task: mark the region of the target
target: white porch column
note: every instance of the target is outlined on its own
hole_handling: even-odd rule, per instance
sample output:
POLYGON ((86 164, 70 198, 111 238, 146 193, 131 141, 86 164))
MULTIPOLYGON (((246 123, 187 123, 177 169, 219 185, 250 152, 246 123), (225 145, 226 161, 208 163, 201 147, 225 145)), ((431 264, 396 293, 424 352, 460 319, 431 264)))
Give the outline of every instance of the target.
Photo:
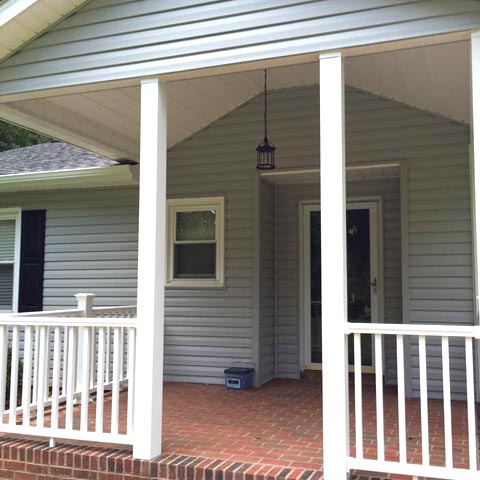
POLYGON ((165 83, 157 79, 141 81, 140 178, 139 213, 138 289, 137 298, 137 334, 134 427, 134 440, 133 457, 143 459, 151 459, 161 454, 162 424, 163 375, 164 339, 164 295, 166 244, 166 165, 167 143, 167 88, 165 83))
POLYGON ((343 61, 341 52, 320 55, 320 168, 321 172, 320 185, 321 195, 322 308, 323 418, 323 456, 325 480, 338 480, 347 477, 346 459, 348 444, 348 393, 347 352, 345 336, 345 324, 347 320, 346 224, 345 165, 344 88, 343 61))
MULTIPOLYGON (((480 240, 480 32, 474 32, 471 36, 471 128, 470 163, 472 218, 473 242, 474 281, 475 297, 475 324, 479 325, 480 305, 480 240)), ((477 362, 476 389, 477 401, 480 397, 480 358, 477 350, 477 362)))

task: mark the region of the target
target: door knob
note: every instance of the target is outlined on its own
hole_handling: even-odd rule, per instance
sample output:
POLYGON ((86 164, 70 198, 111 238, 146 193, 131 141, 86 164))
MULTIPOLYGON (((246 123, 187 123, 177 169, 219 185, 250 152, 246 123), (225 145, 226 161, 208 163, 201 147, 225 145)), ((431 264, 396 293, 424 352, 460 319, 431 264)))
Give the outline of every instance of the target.
POLYGON ((373 290, 373 294, 377 294, 378 287, 377 282, 377 278, 374 278, 372 282, 370 282, 370 284, 373 290))

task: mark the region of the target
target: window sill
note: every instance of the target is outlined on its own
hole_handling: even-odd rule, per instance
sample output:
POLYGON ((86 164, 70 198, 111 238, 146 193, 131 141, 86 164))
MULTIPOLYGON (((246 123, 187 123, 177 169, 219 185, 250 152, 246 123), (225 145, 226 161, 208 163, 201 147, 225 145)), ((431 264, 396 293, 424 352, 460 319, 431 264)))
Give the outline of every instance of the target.
POLYGON ((225 283, 215 280, 174 280, 166 283, 166 289, 176 289, 178 288, 183 289, 225 289, 225 283))

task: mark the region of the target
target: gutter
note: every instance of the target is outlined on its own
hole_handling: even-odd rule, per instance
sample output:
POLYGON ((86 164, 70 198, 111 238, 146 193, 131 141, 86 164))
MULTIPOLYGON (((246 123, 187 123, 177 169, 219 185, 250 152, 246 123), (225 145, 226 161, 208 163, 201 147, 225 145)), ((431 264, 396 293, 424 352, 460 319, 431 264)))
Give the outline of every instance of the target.
POLYGON ((95 167, 76 169, 57 170, 45 172, 32 172, 20 174, 16 174, 0 175, 0 193, 12 192, 65 189, 120 186, 133 186, 138 185, 138 166, 124 165, 114 165, 105 167, 95 167))

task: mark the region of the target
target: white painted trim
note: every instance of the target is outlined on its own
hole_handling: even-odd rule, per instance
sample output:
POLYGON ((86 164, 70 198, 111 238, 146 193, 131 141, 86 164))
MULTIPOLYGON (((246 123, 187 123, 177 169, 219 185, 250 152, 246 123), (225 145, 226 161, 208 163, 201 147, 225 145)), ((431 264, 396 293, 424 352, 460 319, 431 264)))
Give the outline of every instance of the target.
MULTIPOLYGON (((19 285, 20 269, 21 245, 21 215, 22 211, 21 208, 5 208, 0 210, 0 221, 9 220, 15 220, 15 227, 14 254, 13 269, 14 267, 13 279, 12 312, 18 312, 19 285)), ((4 311, 0 311, 2 313, 7 313, 4 311)))
POLYGON ((171 287, 194 288, 201 288, 224 287, 225 277, 225 197, 220 196, 216 197, 183 198, 175 199, 169 199, 167 202, 167 226, 168 224, 167 237, 168 241, 167 248, 167 277, 166 286, 171 287), (174 279, 174 247, 176 227, 175 223, 176 213, 186 211, 202 211, 208 209, 216 209, 215 236, 215 241, 199 242, 187 242, 190 243, 216 243, 216 279, 174 279))
POLYGON ((33 172, 18 174, 9 174, 0 176, 0 185, 2 193, 22 191, 32 191, 56 189, 87 188, 93 186, 138 185, 138 179, 136 179, 135 171, 138 170, 138 166, 120 165, 112 165, 112 166, 75 169, 58 170, 45 172, 33 172))
MULTIPOLYGON (((320 174, 320 168, 316 167, 309 167, 307 168, 281 168, 270 171, 265 171, 260 173, 260 176, 269 182, 276 183, 276 179, 280 177, 306 175, 312 175, 312 182, 318 182, 318 178, 313 177, 320 174)), ((400 168, 401 162, 397 161, 398 162, 360 164, 350 165, 346 166, 347 178, 349 172, 364 171, 389 168, 393 169, 400 168)))
MULTIPOLYGON (((317 367, 321 365, 311 362, 311 325, 310 298, 311 293, 310 284, 311 279, 310 274, 310 213, 314 211, 322 211, 318 201, 301 201, 299 216, 300 222, 299 229, 300 239, 299 243, 300 249, 299 256, 300 268, 300 370, 310 367, 317 367)), ((370 212, 370 242, 371 278, 377 278, 377 295, 371 297, 372 299, 376 298, 376 302, 372 302, 372 323, 381 323, 385 322, 384 311, 384 293, 385 289, 383 257, 384 253, 383 242, 383 202, 381 197, 354 197, 347 199, 346 210, 363 209, 367 208, 370 212)), ((372 365, 367 367, 368 371, 372 371, 374 359, 374 350, 372 350, 372 365)), ((387 364, 383 358, 383 365, 387 364)), ((385 357, 385 350, 382 355, 385 357)))

